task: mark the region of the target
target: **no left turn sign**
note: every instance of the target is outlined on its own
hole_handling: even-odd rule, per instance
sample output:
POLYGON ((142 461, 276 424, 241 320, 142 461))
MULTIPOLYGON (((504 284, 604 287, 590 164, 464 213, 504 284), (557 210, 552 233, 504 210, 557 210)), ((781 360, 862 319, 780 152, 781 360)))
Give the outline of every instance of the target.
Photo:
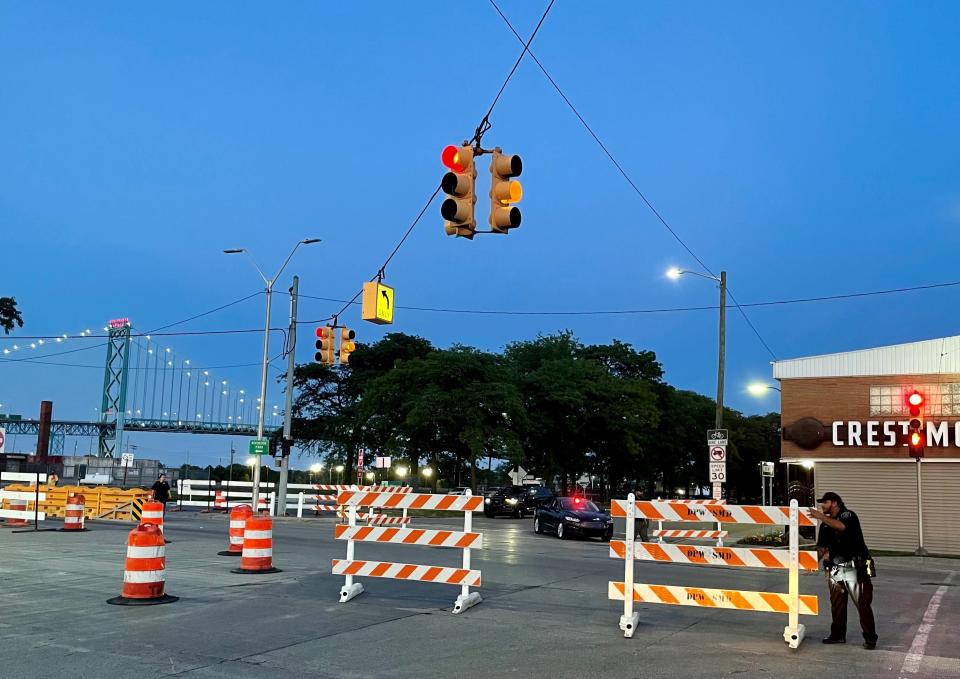
POLYGON ((711 446, 709 452, 709 457, 710 461, 719 462, 726 462, 726 446, 717 446, 711 446))

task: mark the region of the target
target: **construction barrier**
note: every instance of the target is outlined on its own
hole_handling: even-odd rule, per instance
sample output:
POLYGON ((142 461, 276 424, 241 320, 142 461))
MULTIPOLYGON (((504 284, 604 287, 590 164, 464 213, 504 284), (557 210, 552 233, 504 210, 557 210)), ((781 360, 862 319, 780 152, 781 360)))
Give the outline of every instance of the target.
MULTIPOLYGON (((213 510, 226 510, 243 504, 252 505, 252 481, 187 480, 177 480, 178 507, 201 507, 213 510)), ((262 482, 259 486, 258 508, 273 514, 277 499, 275 489, 276 484, 272 482, 262 482)), ((312 486, 305 484, 290 484, 308 489, 312 486)))
POLYGON ((155 524, 142 524, 131 530, 128 536, 122 591, 120 596, 108 600, 107 603, 117 605, 154 605, 177 601, 179 598, 165 594, 165 543, 163 533, 155 524))
POLYGON ((471 569, 471 549, 483 548, 483 533, 472 532, 472 513, 483 509, 483 496, 472 496, 469 489, 465 495, 451 496, 382 491, 355 491, 340 492, 337 503, 347 507, 348 525, 335 525, 335 538, 347 541, 346 560, 332 559, 332 573, 345 576, 345 583, 340 592, 340 602, 344 603, 364 592, 363 584, 354 581, 354 577, 361 576, 461 585, 461 592, 454 604, 453 613, 458 614, 483 601, 478 592, 470 592, 470 586, 479 587, 481 583, 481 571, 471 569), (464 531, 431 530, 357 525, 358 509, 361 505, 373 508, 416 509, 464 512, 464 531), (463 549, 462 568, 430 566, 426 565, 355 560, 355 542, 373 542, 463 549))
POLYGON ((261 515, 249 515, 245 521, 243 544, 240 567, 231 571, 232 573, 247 574, 260 574, 277 573, 282 571, 272 566, 272 517, 261 515))
MULTIPOLYGON (((3 481, 11 480, 33 482, 28 484, 9 485, 0 490, 0 497, 3 501, 3 509, 10 509, 7 498, 13 493, 22 493, 24 498, 28 498, 30 518, 34 518, 33 505, 39 492, 39 519, 65 517, 68 500, 71 495, 83 494, 85 498, 84 513, 85 520, 100 519, 109 519, 127 521, 139 521, 139 516, 134 516, 134 506, 137 501, 145 499, 148 491, 137 489, 124 490, 110 487, 90 487, 72 486, 56 487, 45 484, 46 478, 44 474, 40 475, 41 482, 39 488, 35 482, 37 475, 33 473, 19 473, 3 472, 3 481)), ((0 514, 1 519, 6 514, 0 514)))
MULTIPOLYGON (((716 530, 686 530, 682 529, 674 530, 663 530, 663 521, 658 521, 657 529, 653 530, 653 535, 658 538, 658 543, 663 544, 665 537, 691 539, 709 539, 716 540, 717 547, 723 547, 723 538, 728 536, 728 531, 723 531, 720 523, 717 523, 716 530)), ((726 500, 673 500, 673 502, 685 504, 717 504, 721 505, 726 504, 726 500)))
POLYGON ((254 514, 250 505, 239 505, 231 510, 230 514, 228 535, 229 539, 228 549, 224 551, 218 552, 218 555, 225 556, 241 556, 243 549, 245 528, 247 519, 254 514))
POLYGON ((84 525, 85 517, 85 496, 81 494, 71 494, 67 500, 62 531, 67 532, 81 532, 87 530, 84 525))
POLYGON ((29 526, 29 522, 33 520, 36 528, 38 522, 46 519, 46 513, 43 509, 43 504, 46 499, 46 492, 41 490, 40 484, 46 481, 47 475, 43 473, 0 472, 0 482, 6 481, 21 482, 34 482, 32 486, 18 485, 10 485, 0 490, 0 518, 5 519, 5 527, 20 528, 29 526))
POLYGON ((818 598, 814 595, 800 595, 799 590, 799 570, 817 571, 816 552, 799 550, 798 525, 813 526, 815 521, 792 500, 789 507, 770 507, 688 503, 669 501, 637 501, 632 493, 627 500, 613 500, 611 516, 626 518, 626 540, 610 542, 610 557, 625 560, 624 582, 608 582, 608 599, 625 602, 619 625, 626 638, 633 637, 640 615, 632 609, 635 602, 774 612, 789 615, 783 635, 784 641, 792 648, 798 648, 805 635, 805 626, 799 623, 799 615, 818 615, 818 598), (636 518, 661 521, 699 521, 714 520, 720 523, 739 523, 788 526, 789 551, 761 548, 736 548, 671 545, 634 541, 636 518), (634 582, 634 560, 647 560, 711 566, 715 565, 788 570, 788 594, 751 591, 643 584, 634 582))
MULTIPOLYGON (((338 493, 346 491, 357 491, 391 493, 408 494, 414 490, 411 486, 372 486, 333 484, 314 484, 311 488, 318 492, 311 497, 301 492, 296 496, 292 496, 297 500, 296 505, 287 505, 288 509, 296 509, 297 518, 302 518, 305 510, 314 512, 318 515, 329 513, 335 513, 338 519, 347 519, 347 512, 343 507, 337 504, 338 493), (308 506, 307 503, 311 498, 315 504, 308 506), (333 490, 335 494, 328 494, 333 490)), ((372 507, 365 513, 358 514, 358 520, 366 521, 372 525, 409 525, 411 521, 406 509, 401 510, 401 516, 386 516, 376 513, 372 507)))

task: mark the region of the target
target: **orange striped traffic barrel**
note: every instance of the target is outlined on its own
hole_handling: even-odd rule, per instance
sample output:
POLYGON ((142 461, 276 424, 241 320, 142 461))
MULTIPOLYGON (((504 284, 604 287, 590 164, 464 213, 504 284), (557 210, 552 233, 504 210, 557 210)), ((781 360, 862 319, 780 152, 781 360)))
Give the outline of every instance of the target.
POLYGON ((238 505, 231 510, 229 524, 229 545, 227 550, 218 552, 218 555, 227 556, 241 556, 243 551, 245 526, 248 519, 253 513, 252 509, 250 505, 238 505))
POLYGON ((122 591, 120 596, 108 600, 107 603, 118 605, 149 605, 175 602, 179 598, 165 594, 165 543, 163 534, 158 526, 150 524, 136 526, 128 535, 127 549, 124 572, 122 591))
POLYGON ((272 518, 267 515, 250 515, 245 522, 243 547, 241 557, 240 567, 230 571, 234 573, 255 574, 275 573, 281 570, 273 567, 272 562, 273 543, 272 532, 272 518))
POLYGON ((148 524, 157 526, 161 533, 164 533, 164 507, 163 503, 153 500, 152 497, 143 504, 140 523, 141 527, 148 524))
POLYGON ((64 523, 62 531, 67 532, 80 532, 87 530, 84 525, 85 500, 85 496, 81 494, 70 493, 67 498, 65 509, 64 523))
MULTIPOLYGON (((28 504, 26 500, 18 499, 10 499, 9 502, 10 506, 10 510, 25 512, 28 510, 28 504)), ((29 525, 29 520, 22 518, 7 518, 4 525, 8 527, 21 527, 29 525)))
POLYGON ((214 504, 214 509, 226 509, 227 507, 226 499, 225 499, 223 491, 217 490, 215 495, 214 504))

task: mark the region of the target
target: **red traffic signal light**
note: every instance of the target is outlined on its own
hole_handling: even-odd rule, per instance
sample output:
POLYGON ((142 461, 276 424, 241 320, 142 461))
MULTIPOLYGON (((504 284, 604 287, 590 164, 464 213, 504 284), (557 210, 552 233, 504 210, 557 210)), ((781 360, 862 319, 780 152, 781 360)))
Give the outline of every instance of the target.
POLYGON ((465 169, 465 165, 461 163, 460 154, 460 147, 452 145, 448 145, 443 150, 441 154, 441 163, 450 170, 457 173, 461 172, 465 169))
POLYGON ((914 389, 909 392, 907 396, 907 401, 910 418, 908 424, 908 438, 907 443, 910 456, 916 458, 920 458, 924 456, 925 435, 926 435, 923 413, 923 406, 925 399, 922 393, 914 389))
POLYGON ((334 347, 335 343, 334 332, 334 328, 330 326, 317 327, 315 332, 317 339, 315 345, 316 350, 315 357, 315 361, 322 364, 331 366, 335 364, 334 347))

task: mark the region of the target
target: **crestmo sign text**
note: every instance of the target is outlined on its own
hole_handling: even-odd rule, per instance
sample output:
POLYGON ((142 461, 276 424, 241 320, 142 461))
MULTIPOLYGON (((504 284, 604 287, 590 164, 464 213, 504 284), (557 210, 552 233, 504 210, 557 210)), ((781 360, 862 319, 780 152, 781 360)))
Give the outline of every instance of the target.
MULTIPOLYGON (((903 446, 908 432, 908 421, 868 421, 864 422, 854 421, 833 421, 831 428, 833 445, 839 447, 849 446, 854 447, 892 447, 903 446)), ((926 447, 960 447, 960 422, 940 422, 926 421, 926 447)))

